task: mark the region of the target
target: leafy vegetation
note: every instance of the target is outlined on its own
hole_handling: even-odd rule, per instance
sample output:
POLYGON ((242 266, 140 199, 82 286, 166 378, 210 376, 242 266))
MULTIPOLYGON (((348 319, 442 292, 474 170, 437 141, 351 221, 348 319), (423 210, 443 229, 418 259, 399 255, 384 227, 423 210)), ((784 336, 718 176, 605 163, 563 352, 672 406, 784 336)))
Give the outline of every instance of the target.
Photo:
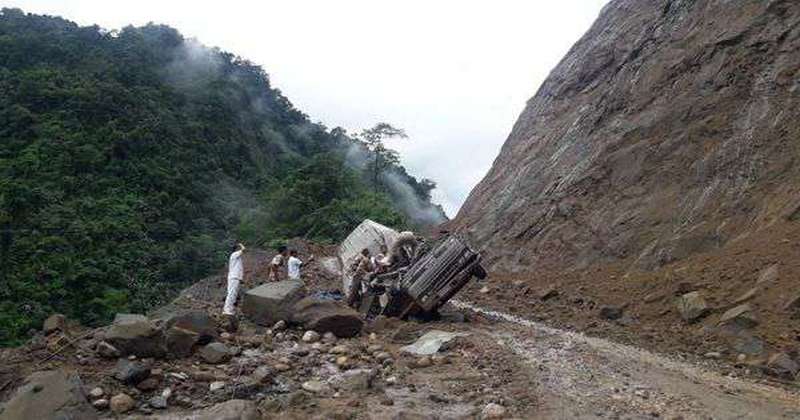
POLYGON ((311 122, 271 85, 267 74, 258 66, 226 52, 205 48, 166 26, 150 25, 107 32, 96 26, 83 27, 59 18, 25 14, 17 9, 2 9, 0 16, 0 285, 0 344, 15 344, 52 312, 62 312, 89 325, 105 323, 118 311, 143 311, 158 304, 176 290, 224 265, 227 248, 236 239, 263 245, 298 236, 336 242, 365 217, 397 226, 415 222, 415 216, 398 204, 408 189, 416 202, 437 213, 429 198, 434 183, 414 179, 395 161, 381 171, 401 180, 401 188, 379 188, 366 166, 357 161, 367 147, 340 128, 331 130, 311 122))

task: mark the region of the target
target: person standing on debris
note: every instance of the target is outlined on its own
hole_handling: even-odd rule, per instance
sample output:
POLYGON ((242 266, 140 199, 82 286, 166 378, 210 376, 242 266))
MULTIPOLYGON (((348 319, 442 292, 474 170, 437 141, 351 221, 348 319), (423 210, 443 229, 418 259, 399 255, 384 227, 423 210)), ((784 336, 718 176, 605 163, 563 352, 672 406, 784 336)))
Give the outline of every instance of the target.
MULTIPOLYGON (((301 280, 301 268, 304 262, 297 257, 297 250, 293 249, 289 251, 289 257, 287 261, 287 272, 289 280, 301 280)), ((309 261, 313 261, 314 257, 313 255, 309 257, 309 261)))
POLYGON ((376 273, 382 273, 388 271, 389 261, 389 253, 387 245, 381 245, 379 252, 373 257, 371 262, 376 273))
POLYGON ((268 276, 268 280, 275 281, 275 282, 280 281, 280 269, 283 264, 285 259, 287 255, 287 250, 286 246, 280 246, 278 249, 278 254, 274 256, 270 264, 268 276))
POLYGON ((360 256, 354 261, 353 266, 354 266, 352 280, 350 287, 350 291, 347 303, 351 306, 356 306, 361 299, 361 295, 365 290, 366 284, 370 279, 375 270, 369 250, 365 248, 362 251, 360 256))
POLYGON ((246 248, 242 243, 238 243, 234 248, 234 252, 230 255, 227 282, 227 293, 223 309, 223 315, 234 315, 234 307, 238 294, 240 284, 243 279, 244 270, 243 267, 242 255, 246 248))

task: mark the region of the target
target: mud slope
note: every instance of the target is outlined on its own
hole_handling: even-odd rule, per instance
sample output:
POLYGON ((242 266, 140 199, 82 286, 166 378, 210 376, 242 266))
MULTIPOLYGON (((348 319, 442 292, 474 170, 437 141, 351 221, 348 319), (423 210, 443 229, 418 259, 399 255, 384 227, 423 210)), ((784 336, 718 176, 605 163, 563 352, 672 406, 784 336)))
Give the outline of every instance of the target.
POLYGON ((794 220, 800 207, 800 167, 795 165, 800 149, 800 2, 792 0, 696 0, 613 0, 603 11, 595 24, 555 69, 524 110, 488 174, 472 192, 453 225, 471 235, 489 255, 488 264, 496 271, 577 269, 594 263, 627 260, 638 268, 651 269, 694 254, 724 246, 729 240, 761 230, 781 220, 794 220))

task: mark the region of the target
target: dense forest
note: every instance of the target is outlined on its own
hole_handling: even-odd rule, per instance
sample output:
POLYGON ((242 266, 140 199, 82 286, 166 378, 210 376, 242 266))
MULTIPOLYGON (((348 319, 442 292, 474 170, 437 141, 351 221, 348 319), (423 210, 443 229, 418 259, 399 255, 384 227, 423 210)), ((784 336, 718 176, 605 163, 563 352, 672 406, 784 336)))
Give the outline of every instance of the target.
POLYGON ((413 178, 395 160, 375 179, 368 164, 369 150, 358 136, 312 122, 273 86, 264 70, 240 57, 183 38, 174 28, 154 24, 108 31, 96 26, 82 27, 60 18, 27 14, 14 8, 0 11, 0 285, 0 344, 15 344, 52 312, 62 312, 91 326, 109 321, 115 312, 143 311, 162 302, 178 289, 222 267, 228 249, 236 239, 260 246, 273 246, 294 236, 323 241, 337 241, 365 217, 399 227, 439 222, 444 214, 429 201, 433 182, 413 178))

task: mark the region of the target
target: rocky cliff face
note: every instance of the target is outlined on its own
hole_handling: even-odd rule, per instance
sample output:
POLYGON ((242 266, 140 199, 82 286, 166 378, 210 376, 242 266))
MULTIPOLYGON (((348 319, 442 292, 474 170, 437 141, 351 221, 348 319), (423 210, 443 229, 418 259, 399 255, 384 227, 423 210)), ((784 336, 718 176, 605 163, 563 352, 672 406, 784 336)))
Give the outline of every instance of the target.
POLYGON ((639 268, 653 268, 688 255, 721 246, 779 221, 793 220, 800 212, 800 72, 800 3, 795 0, 612 0, 586 35, 571 50, 525 107, 487 177, 473 190, 454 223, 456 228, 467 232, 487 251, 489 263, 497 270, 558 269, 581 268, 598 262, 626 259, 639 268))

